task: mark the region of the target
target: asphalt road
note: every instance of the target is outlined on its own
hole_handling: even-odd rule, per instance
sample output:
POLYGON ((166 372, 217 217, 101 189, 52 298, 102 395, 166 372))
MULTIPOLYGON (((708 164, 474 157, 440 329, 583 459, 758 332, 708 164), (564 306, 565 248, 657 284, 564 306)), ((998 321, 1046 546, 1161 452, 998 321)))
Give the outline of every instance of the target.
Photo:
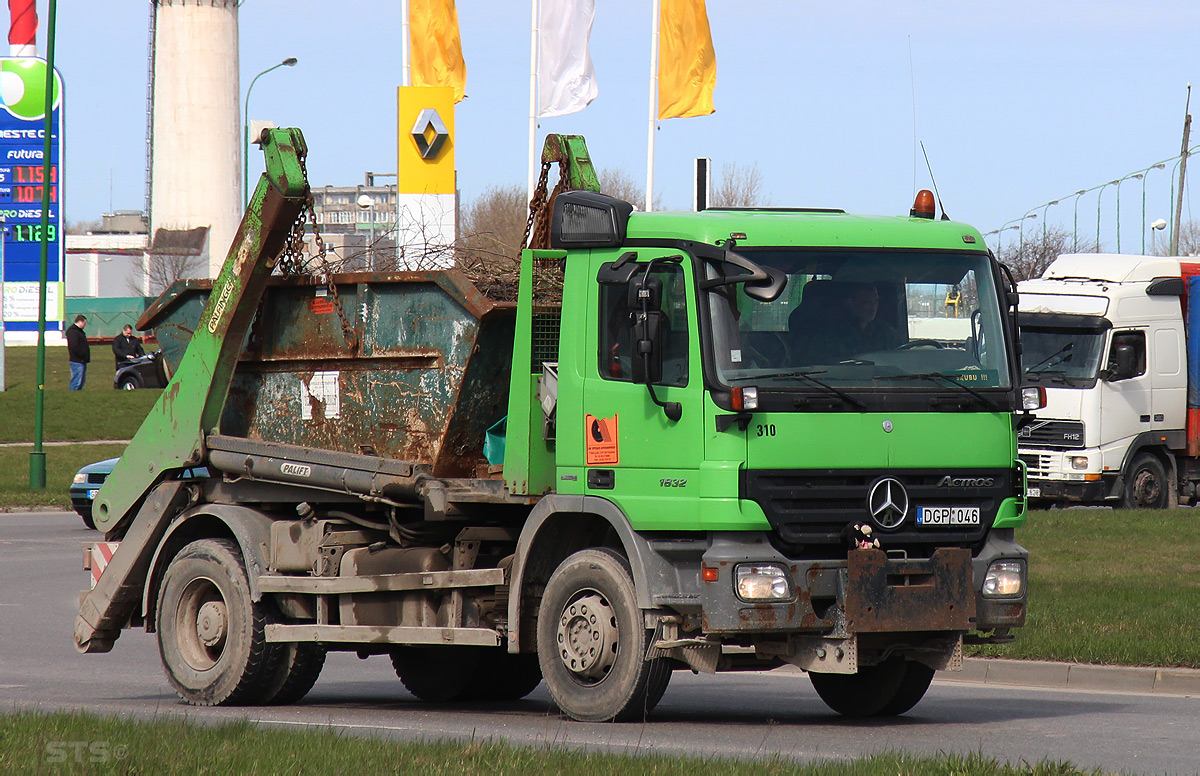
POLYGON ((797 759, 847 759, 895 749, 920 754, 979 752, 1006 761, 1068 760, 1081 767, 1136 773, 1200 773, 1200 697, 1036 689, 936 680, 925 699, 908 716, 888 721, 848 721, 829 712, 802 674, 784 671, 700 677, 677 671, 663 700, 648 722, 639 724, 587 724, 564 721, 555 712, 543 687, 518 704, 427 706, 406 695, 385 656, 361 660, 348 653, 332 654, 316 687, 299 705, 278 708, 198 709, 180 703, 162 676, 154 636, 126 630, 109 655, 77 655, 71 634, 79 593, 89 582, 81 566, 81 543, 99 538, 72 513, 0 513, 0 693, 0 711, 23 709, 70 709, 148 719, 181 714, 199 723, 248 718, 266 726, 291 729, 334 728, 349 734, 415 739, 491 737, 521 744, 569 746, 616 752, 653 752, 746 758, 776 754, 797 759))

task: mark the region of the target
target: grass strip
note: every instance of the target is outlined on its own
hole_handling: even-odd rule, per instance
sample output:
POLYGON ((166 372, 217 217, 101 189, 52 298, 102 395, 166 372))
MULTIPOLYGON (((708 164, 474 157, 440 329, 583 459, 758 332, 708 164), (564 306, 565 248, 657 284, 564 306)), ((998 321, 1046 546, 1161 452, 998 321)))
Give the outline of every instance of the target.
MULTIPOLYGON (((111 354, 105 347, 95 346, 85 386, 81 391, 68 391, 69 371, 65 347, 46 348, 45 399, 43 418, 43 441, 65 441, 131 439, 161 393, 161 389, 145 389, 129 391, 115 390, 112 383, 115 371, 111 354)), ((5 371, 5 390, 0 392, 0 442, 31 442, 34 435, 36 368, 36 346, 4 347, 5 371)))
POLYGON ((302 732, 271 730, 245 721, 211 726, 178 721, 136 722, 79 714, 21 712, 0 717, 0 772, 7 774, 58 772, 114 774, 189 774, 202 773, 275 774, 387 773, 452 775, 459 774, 541 774, 582 773, 599 776, 639 773, 660 776, 688 776, 708 772, 731 776, 1006 776, 1021 774, 1052 776, 1101 773, 1081 770, 1066 761, 1009 764, 975 753, 928 757, 889 752, 861 759, 803 764, 776 757, 755 762, 658 755, 621 755, 542 747, 516 747, 500 742, 399 742, 377 738, 357 738, 334 732, 302 732))
POLYGON ((30 454, 33 446, 9 447, 0 448, 0 510, 7 510, 27 508, 31 505, 56 507, 67 511, 71 508, 68 490, 72 477, 84 465, 105 459, 120 456, 124 449, 124 444, 88 445, 46 446, 46 490, 34 490, 30 488, 30 454))
POLYGON ((1016 630, 1016 641, 1008 645, 974 648, 975 655, 1102 664, 1200 668, 1200 563, 1194 551, 1200 544, 1200 514, 1189 508, 1174 510, 1071 509, 1032 512, 1025 526, 1017 531, 1017 540, 1030 551, 1030 602, 1026 627, 1016 630))

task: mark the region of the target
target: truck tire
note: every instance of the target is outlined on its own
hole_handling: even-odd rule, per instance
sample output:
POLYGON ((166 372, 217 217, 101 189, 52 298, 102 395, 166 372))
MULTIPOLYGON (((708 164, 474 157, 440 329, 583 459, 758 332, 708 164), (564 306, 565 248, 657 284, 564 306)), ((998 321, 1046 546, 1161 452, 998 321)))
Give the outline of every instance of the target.
POLYGON ((513 701, 523 699, 542 683, 542 675, 537 655, 530 653, 511 654, 503 647, 483 650, 468 689, 460 698, 464 700, 495 701, 513 701))
POLYGON ((935 674, 935 670, 925 664, 914 661, 904 661, 906 665, 905 673, 898 690, 892 699, 878 712, 875 716, 897 716, 905 713, 914 707, 924 696, 935 674))
POLYGON ((172 560, 163 578, 157 606, 158 642, 162 662, 168 681, 179 696, 189 704, 200 706, 234 705, 257 702, 266 690, 267 680, 276 669, 280 649, 266 641, 265 628, 268 619, 265 605, 252 602, 243 559, 236 543, 227 539, 205 539, 186 544, 172 560))
POLYGON ((644 659, 653 633, 645 628, 628 562, 614 550, 599 548, 580 551, 566 558, 552 574, 543 594, 537 622, 537 650, 541 669, 552 698, 564 715, 583 722, 642 720, 660 701, 671 676, 672 663, 664 658, 644 659))
POLYGON ((265 687, 261 703, 265 705, 289 705, 303 698, 313 686, 318 679, 326 659, 326 650, 322 645, 310 643, 290 643, 283 645, 282 654, 274 675, 265 687))
POLYGON ((1122 502, 1122 507, 1130 509, 1162 509, 1167 506, 1169 485, 1164 467, 1157 457, 1149 453, 1141 453, 1134 460, 1130 467, 1122 502))
POLYGON ((848 717, 868 717, 881 714, 899 696, 906 673, 905 661, 894 658, 872 666, 860 666, 857 674, 837 674, 810 672, 809 677, 818 695, 835 712, 848 717))
POLYGON ((394 669, 407 691, 422 701, 433 703, 445 703, 462 698, 469 689, 481 658, 479 647, 430 646, 403 646, 392 649, 391 658, 394 669))

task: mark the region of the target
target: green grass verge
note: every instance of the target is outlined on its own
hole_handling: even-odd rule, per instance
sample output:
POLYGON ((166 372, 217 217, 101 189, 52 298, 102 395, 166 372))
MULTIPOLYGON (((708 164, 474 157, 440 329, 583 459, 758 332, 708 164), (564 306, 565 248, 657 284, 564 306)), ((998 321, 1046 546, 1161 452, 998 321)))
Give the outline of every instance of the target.
POLYGON ((27 446, 0 448, 0 509, 27 508, 31 506, 50 506, 70 510, 68 488, 74 474, 84 465, 109 458, 121 456, 125 445, 117 444, 46 446, 46 490, 34 490, 30 488, 30 453, 32 448, 27 446))
POLYGON ((1193 509, 1149 511, 1094 509, 1033 511, 1024 527, 1017 530, 1017 540, 1030 551, 1030 603, 1026 627, 1018 630, 1015 644, 976 649, 975 654, 1014 658, 1069 661, 1100 664, 1200 667, 1200 561, 1195 554, 1200 542, 1200 511, 1193 509))
MULTIPOLYGON (((130 439, 161 393, 158 389, 119 391, 112 388, 114 369, 111 354, 105 347, 95 346, 84 390, 73 392, 68 390, 69 372, 65 347, 46 348, 43 429, 43 441, 130 439)), ((5 390, 0 393, 0 442, 31 442, 34 436, 36 369, 36 347, 5 347, 5 390)))
POLYGON ((1048 761, 1011 766, 978 754, 922 757, 890 752, 857 760, 802 764, 776 758, 757 762, 654 755, 636 756, 578 752, 546 747, 519 748, 491 741, 464 743, 448 742, 408 743, 369 738, 354 738, 332 732, 291 732, 260 728, 246 722, 209 726, 176 721, 140 723, 84 715, 19 713, 0 717, 0 771, 6 774, 60 772, 132 774, 257 773, 317 774, 346 773, 488 774, 540 774, 587 773, 592 775, 641 773, 668 776, 711 772, 729 776, 772 776, 788 774, 811 776, 988 776, 1096 774, 1100 771, 1081 771, 1068 762, 1048 761))

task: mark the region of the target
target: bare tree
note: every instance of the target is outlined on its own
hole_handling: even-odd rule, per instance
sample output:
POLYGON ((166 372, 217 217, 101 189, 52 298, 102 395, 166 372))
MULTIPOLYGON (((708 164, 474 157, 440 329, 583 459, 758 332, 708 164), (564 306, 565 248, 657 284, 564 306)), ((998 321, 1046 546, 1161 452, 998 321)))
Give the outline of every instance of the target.
MULTIPOLYGON (((601 192, 633 204, 640 210, 645 210, 645 188, 644 184, 636 180, 623 169, 615 168, 606 168, 598 171, 597 175, 600 185, 601 192)), ((654 197, 654 210, 661 210, 663 206, 662 196, 661 192, 654 197)))
POLYGON ((722 164, 721 181, 713 193, 711 207, 754 207, 762 204, 763 196, 763 176, 756 163, 748 166, 731 163, 722 164))
MULTIPOLYGON (((1193 221, 1181 222, 1179 237, 1179 256, 1195 256, 1200 255, 1200 223, 1193 221)), ((1160 233, 1152 230, 1153 255, 1164 256, 1171 255, 1171 246, 1169 233, 1165 230, 1160 233)))
POLYGON ((1076 238, 1074 234, 1063 227, 1049 226, 1044 230, 1034 228, 1025 233, 1022 238, 1003 246, 996 258, 1011 270, 1016 281, 1040 277, 1048 266, 1060 255, 1070 253, 1086 253, 1095 251, 1095 242, 1082 238, 1076 238))
POLYGON ((96 219, 92 220, 66 221, 64 224, 64 231, 66 234, 79 235, 92 233, 100 229, 102 225, 102 219, 96 219))
MULTIPOLYGON (((207 265, 202 256, 198 255, 164 254, 151 254, 147 263, 150 296, 157 296, 178 280, 205 276, 207 265)), ((132 273, 127 284, 130 291, 136 295, 141 295, 143 290, 140 273, 132 273)))

